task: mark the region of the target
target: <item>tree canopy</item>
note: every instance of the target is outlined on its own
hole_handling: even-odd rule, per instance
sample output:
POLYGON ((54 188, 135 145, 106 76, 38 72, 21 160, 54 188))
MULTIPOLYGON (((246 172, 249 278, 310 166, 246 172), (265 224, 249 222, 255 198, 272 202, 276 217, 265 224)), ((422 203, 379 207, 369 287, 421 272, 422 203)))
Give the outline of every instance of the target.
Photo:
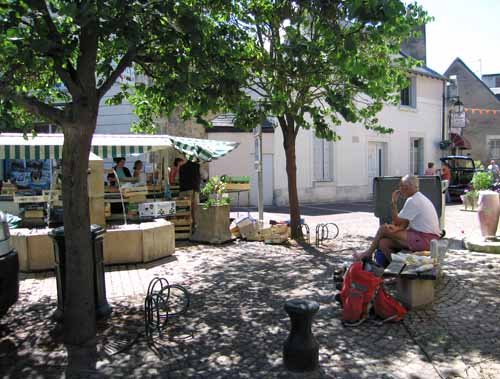
MULTIPOLYGON (((137 83, 137 91, 156 106, 156 111, 167 113, 175 106, 184 101, 187 110, 196 115, 222 105, 220 96, 237 95, 240 87, 237 79, 243 76, 236 57, 246 46, 240 43, 243 34, 227 22, 230 3, 223 1, 157 1, 135 0, 128 1, 110 0, 88 1, 32 0, 28 1, 10 1, 0 6, 0 126, 10 128, 14 126, 29 130, 35 121, 45 121, 60 125, 71 121, 75 116, 72 111, 77 100, 87 96, 85 90, 92 89, 98 102, 123 73, 126 68, 133 66, 138 73, 148 74, 158 87, 149 87, 142 83, 137 83)), ((123 98, 123 92, 114 99, 115 104, 123 98)), ((148 120, 146 112, 142 116, 142 120, 148 120)))
POLYGON ((251 36, 253 41, 247 86, 250 97, 241 100, 234 109, 236 114, 236 125, 245 128, 251 128, 268 116, 277 118, 283 137, 286 154, 292 233, 296 234, 300 217, 296 185, 295 140, 300 128, 313 129, 316 136, 330 140, 337 140, 338 136, 334 127, 344 123, 361 123, 365 128, 384 133, 392 131, 378 122, 377 114, 385 104, 399 100, 399 91, 408 84, 409 69, 418 63, 413 59, 400 54, 400 46, 405 39, 415 35, 420 26, 429 20, 424 10, 416 4, 405 5, 401 0, 298 0, 294 1, 274 0, 242 0, 235 2, 239 16, 234 19, 235 24, 251 36))

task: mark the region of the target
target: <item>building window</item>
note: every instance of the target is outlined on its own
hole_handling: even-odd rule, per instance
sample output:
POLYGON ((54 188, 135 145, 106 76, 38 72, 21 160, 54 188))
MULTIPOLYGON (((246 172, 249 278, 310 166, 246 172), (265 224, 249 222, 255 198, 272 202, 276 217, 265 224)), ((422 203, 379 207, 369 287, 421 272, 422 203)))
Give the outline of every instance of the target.
POLYGON ((500 159, 500 139, 492 139, 490 140, 489 141, 489 159, 496 159, 494 160, 500 159))
POLYGON ((333 181, 333 142, 318 138, 314 136, 313 146, 314 152, 314 181, 333 181))
POLYGON ((423 149, 423 138, 412 138, 410 142, 410 173, 413 175, 422 175, 424 170, 423 149))
POLYGON ((500 76, 496 76, 498 77, 495 77, 495 86, 496 88, 500 87, 500 76))
POLYGON ((409 87, 405 88, 406 89, 401 90, 400 97, 401 99, 400 104, 403 106, 407 107, 416 108, 416 78, 412 77, 410 81, 410 83, 409 87))

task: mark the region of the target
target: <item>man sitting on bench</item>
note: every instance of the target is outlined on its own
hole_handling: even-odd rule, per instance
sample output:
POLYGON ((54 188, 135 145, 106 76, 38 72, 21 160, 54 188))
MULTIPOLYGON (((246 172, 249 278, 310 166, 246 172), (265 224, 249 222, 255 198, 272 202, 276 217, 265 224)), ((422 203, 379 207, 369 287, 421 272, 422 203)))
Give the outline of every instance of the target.
POLYGON ((419 191, 418 177, 407 175, 401 179, 400 185, 400 189, 393 192, 392 197, 392 224, 385 224, 380 227, 373 241, 368 249, 362 253, 355 253, 353 256, 355 260, 361 260, 365 258, 370 258, 375 251, 379 249, 375 255, 375 260, 380 264, 384 266, 388 265, 391 259, 391 254, 404 249, 408 249, 412 251, 417 251, 430 250, 430 241, 436 239, 440 239, 440 232, 438 216, 434 206, 430 200, 419 191), (406 200, 402 209, 398 215, 397 202, 400 196, 406 200))

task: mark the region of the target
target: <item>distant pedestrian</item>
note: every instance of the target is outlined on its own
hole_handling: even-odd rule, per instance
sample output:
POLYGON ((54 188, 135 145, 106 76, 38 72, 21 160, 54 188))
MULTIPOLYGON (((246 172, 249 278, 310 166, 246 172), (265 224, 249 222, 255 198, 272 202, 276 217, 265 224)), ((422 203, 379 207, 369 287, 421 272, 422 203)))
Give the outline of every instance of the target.
POLYGON ((490 163, 490 164, 487 168, 493 175, 495 181, 497 181, 499 179, 500 175, 500 167, 496 164, 495 160, 491 160, 490 163))
MULTIPOLYGON (((450 167, 445 163, 442 164, 441 173, 441 179, 443 180, 447 180, 448 182, 448 188, 451 183, 451 174, 450 167)), ((445 199, 446 203, 450 203, 451 201, 451 196, 447 187, 445 194, 445 199)))
POLYGON ((427 167, 427 168, 424 173, 424 175, 429 176, 434 176, 436 175, 436 171, 434 167, 434 163, 432 162, 428 162, 427 167))

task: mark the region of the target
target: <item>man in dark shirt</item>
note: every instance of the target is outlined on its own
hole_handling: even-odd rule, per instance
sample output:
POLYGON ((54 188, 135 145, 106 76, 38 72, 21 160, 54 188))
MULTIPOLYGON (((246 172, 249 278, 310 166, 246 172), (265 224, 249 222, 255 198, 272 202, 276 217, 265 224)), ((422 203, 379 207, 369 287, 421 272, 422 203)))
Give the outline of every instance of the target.
POLYGON ((179 183, 180 189, 179 198, 187 198, 191 200, 191 211, 192 223, 196 228, 196 213, 195 211, 198 206, 199 202, 199 197, 201 177, 200 172, 200 166, 197 162, 188 161, 180 167, 179 172, 179 183))

